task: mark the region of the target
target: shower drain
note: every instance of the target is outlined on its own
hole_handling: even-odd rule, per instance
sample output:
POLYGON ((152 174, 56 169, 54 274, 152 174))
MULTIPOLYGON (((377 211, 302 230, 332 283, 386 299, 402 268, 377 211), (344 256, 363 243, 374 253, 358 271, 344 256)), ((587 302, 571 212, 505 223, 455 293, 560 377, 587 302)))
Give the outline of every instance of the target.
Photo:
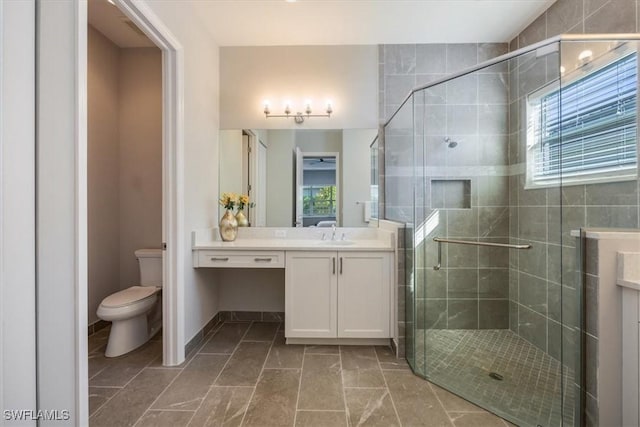
POLYGON ((501 381, 505 378, 503 376, 495 372, 490 372, 489 375, 490 378, 500 381, 501 381))

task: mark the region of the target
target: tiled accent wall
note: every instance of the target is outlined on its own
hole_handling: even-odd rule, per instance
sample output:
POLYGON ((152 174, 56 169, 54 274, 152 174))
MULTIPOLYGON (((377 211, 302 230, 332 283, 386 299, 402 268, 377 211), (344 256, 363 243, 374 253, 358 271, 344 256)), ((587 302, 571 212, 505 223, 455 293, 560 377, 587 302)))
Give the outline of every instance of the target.
MULTIPOLYGON (((507 242, 509 234, 507 158, 508 146, 506 117, 508 108, 506 67, 498 66, 438 86, 420 94, 402 108, 387 130, 385 143, 386 149, 385 181, 388 197, 386 201, 387 217, 409 223, 410 229, 422 227, 426 220, 435 226, 415 248, 415 269, 407 267, 409 285, 407 292, 415 293, 416 313, 407 307, 407 323, 415 319, 418 328, 483 329, 508 329, 508 259, 495 249, 449 244, 443 246, 442 268, 436 272, 433 267, 437 262, 437 244, 431 240, 437 236, 489 242, 507 242), (447 137, 458 143, 452 149, 444 142, 447 137)), ((431 45, 386 45, 380 47, 381 109, 386 117, 395 112, 411 89, 504 53, 508 50, 506 44, 435 44, 431 45)))
MULTIPOLYGON (((638 180, 616 183, 566 186, 561 190, 524 190, 523 174, 512 178, 510 184, 512 240, 532 240, 536 243, 530 260, 525 260, 521 252, 519 258, 512 256, 510 261, 511 328, 539 347, 547 350, 554 357, 560 357, 560 291, 565 310, 577 310, 576 289, 581 281, 577 273, 576 240, 570 237, 570 231, 585 227, 638 228, 640 212, 638 180), (535 271, 547 271, 546 287, 538 274, 529 275, 530 261, 538 263, 535 271), (560 258, 562 258, 562 286, 560 286, 560 258)), ((562 33, 633 33, 638 31, 638 0, 559 0, 510 42, 510 50, 518 49, 562 33)), ((524 116, 521 90, 525 83, 535 88, 545 81, 557 79, 558 55, 551 55, 545 63, 534 59, 520 61, 520 68, 511 69, 510 140, 510 165, 524 165, 524 116)), ((562 345, 573 347, 576 343, 575 329, 579 326, 566 321, 576 316, 566 316, 565 321, 565 341, 562 345)))
MULTIPOLYGON (((515 305, 512 298, 512 329, 522 326, 522 321, 531 320, 532 326, 528 339, 542 347, 546 339, 549 354, 559 358, 559 301, 561 291, 565 325, 562 345, 564 349, 563 363, 574 366, 574 358, 566 355, 577 354, 576 349, 579 344, 577 287, 581 285, 581 279, 577 273, 579 248, 575 248, 577 241, 569 236, 570 231, 584 227, 638 228, 640 215, 639 181, 628 181, 618 183, 583 185, 562 188, 561 195, 551 191, 543 198, 533 198, 532 210, 519 205, 516 211, 512 207, 512 219, 520 214, 520 221, 530 221, 546 211, 548 236, 557 236, 562 220, 562 242, 547 238, 547 257, 549 280, 547 284, 548 316, 544 318, 534 309, 528 310, 521 298, 519 307, 515 305), (518 326, 514 321, 513 311, 518 308, 526 314, 518 326), (559 268, 558 263, 561 253, 563 266, 562 287, 558 281, 559 268), (562 213, 557 207, 562 196, 562 213), (544 338, 544 322, 547 326, 544 338)), ((521 48, 559 34, 635 33, 640 30, 640 0, 558 0, 509 43, 511 51, 521 48)), ((585 385, 587 393, 586 425, 598 425, 597 387, 598 337, 597 319, 598 315, 597 291, 599 283, 597 260, 597 241, 587 238, 585 290, 587 302, 585 335, 587 346, 585 358, 587 376, 585 385)), ((510 128, 512 137, 510 160, 512 164, 523 161, 517 157, 523 141, 515 138, 517 125, 513 119, 523 116, 511 104, 510 128)), ((514 280, 518 270, 511 268, 511 293, 516 291, 514 280)), ((522 184, 512 179, 511 192, 513 197, 515 188, 522 192, 522 184)), ((515 237, 516 230, 513 226, 511 236, 515 237)))
MULTIPOLYGON (((559 76, 558 52, 538 59, 534 52, 509 61, 509 163, 511 170, 509 181, 510 230, 509 235, 511 244, 531 244, 533 248, 526 250, 509 250, 509 271, 510 329, 558 360, 561 358, 561 293, 575 292, 575 280, 571 289, 561 289, 560 254, 564 255, 562 261, 567 271, 575 271, 575 239, 567 234, 561 236, 560 209, 560 193, 558 188, 525 189, 526 133, 526 95, 552 82, 557 81, 559 76)), ((569 283, 565 277, 564 283, 569 283)))

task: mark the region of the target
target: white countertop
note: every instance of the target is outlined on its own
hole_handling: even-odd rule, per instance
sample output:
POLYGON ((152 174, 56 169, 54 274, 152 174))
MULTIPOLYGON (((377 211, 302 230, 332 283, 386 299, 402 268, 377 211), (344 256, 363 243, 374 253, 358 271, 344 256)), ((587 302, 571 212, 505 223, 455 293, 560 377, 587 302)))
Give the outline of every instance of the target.
POLYGON ((280 251, 289 251, 293 250, 314 251, 394 251, 396 247, 393 243, 395 237, 393 233, 377 229, 354 229, 338 228, 336 234, 337 239, 345 232, 347 244, 341 240, 331 241, 331 229, 281 229, 257 228, 241 230, 236 240, 232 242, 220 241, 216 229, 193 231, 192 250, 217 250, 280 251), (276 232, 285 231, 286 237, 275 237, 276 232), (320 239, 325 232, 325 240, 320 239))
POLYGON ((389 242, 378 240, 351 240, 349 244, 345 244, 340 241, 295 239, 239 239, 233 242, 214 241, 208 242, 203 242, 192 248, 196 250, 294 250, 345 251, 390 251, 394 249, 389 242))
MULTIPOLYGON (((596 228, 585 228, 586 237, 592 239, 640 239, 640 229, 596 228)), ((573 237, 580 237, 580 230, 571 230, 570 234, 573 237)))
POLYGON ((618 286, 627 287, 640 292, 640 253, 628 252, 618 252, 617 257, 617 278, 616 282, 618 286))

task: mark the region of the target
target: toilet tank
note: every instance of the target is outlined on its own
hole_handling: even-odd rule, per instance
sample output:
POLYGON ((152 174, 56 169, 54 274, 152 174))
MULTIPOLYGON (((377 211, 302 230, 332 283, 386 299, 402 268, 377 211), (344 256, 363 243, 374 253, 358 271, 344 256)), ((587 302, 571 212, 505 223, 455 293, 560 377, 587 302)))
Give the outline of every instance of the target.
POLYGON ((140 278, 140 286, 155 286, 162 287, 162 276, 163 272, 162 263, 162 249, 140 249, 135 251, 135 255, 139 262, 140 278))

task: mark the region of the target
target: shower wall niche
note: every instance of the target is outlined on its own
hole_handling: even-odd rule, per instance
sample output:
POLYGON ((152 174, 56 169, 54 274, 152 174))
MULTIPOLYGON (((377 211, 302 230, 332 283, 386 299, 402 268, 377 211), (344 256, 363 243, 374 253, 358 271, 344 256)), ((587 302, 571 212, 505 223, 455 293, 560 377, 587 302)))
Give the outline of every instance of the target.
MULTIPOLYGON (((384 126, 385 218, 405 223, 405 329, 407 358, 414 372, 518 425, 575 425, 584 414, 582 403, 591 402, 590 420, 597 411, 597 400, 584 385, 583 370, 594 372, 595 358, 583 357, 582 344, 590 331, 584 331, 582 275, 580 269, 581 248, 574 232, 586 226, 637 227, 637 58, 635 41, 587 38, 572 40, 566 37, 545 42, 447 77, 438 73, 424 78, 434 82, 410 93, 384 126), (636 185, 635 222, 620 207, 628 187, 636 185)), ((384 50, 385 64, 408 64, 384 50)), ((449 66, 446 46, 444 62, 433 61, 428 67, 449 66)), ((407 52, 394 46, 396 56, 407 52)))

